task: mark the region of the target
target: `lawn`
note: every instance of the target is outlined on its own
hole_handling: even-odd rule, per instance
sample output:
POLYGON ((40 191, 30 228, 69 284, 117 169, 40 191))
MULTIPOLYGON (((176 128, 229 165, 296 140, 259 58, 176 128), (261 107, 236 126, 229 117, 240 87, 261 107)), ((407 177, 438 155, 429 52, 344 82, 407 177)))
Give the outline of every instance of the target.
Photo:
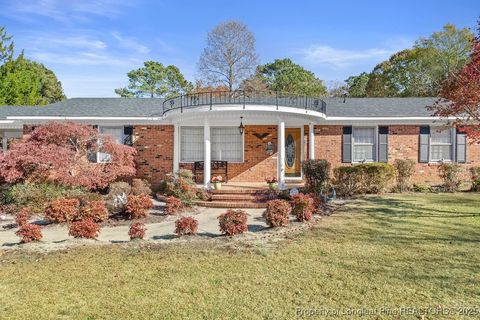
MULTIPOLYGON (((402 306, 404 311, 413 312, 411 308, 444 307, 444 312, 458 312, 457 307, 478 308, 469 310, 472 319, 480 316, 480 194, 462 194, 394 195, 365 198, 353 201, 328 218, 324 219, 312 230, 279 242, 237 246, 227 245, 222 241, 193 242, 179 245, 161 245, 142 248, 116 245, 87 247, 45 254, 5 253, 0 258, 0 319, 6 319, 290 319, 296 317, 297 308, 308 309, 317 313, 354 310, 368 312, 374 308, 399 312, 402 306)), ((418 318, 411 315, 393 316, 384 314, 366 315, 363 319, 418 318)), ((458 313, 441 318, 459 318, 458 313)), ((427 314, 426 320, 439 317, 427 314)), ((344 314, 339 318, 350 318, 344 314)))

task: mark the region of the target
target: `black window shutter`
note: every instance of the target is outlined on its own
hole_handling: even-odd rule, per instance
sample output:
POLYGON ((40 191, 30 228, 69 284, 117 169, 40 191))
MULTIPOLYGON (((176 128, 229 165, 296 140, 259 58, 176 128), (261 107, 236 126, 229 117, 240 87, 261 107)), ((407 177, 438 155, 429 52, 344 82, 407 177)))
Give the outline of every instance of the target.
POLYGON ((345 126, 344 128, 343 126, 342 145, 342 162, 345 163, 351 163, 352 161, 352 127, 350 126, 345 126))
POLYGON ((422 163, 428 163, 429 161, 429 151, 430 131, 430 127, 428 126, 422 126, 421 128, 420 126, 419 145, 419 162, 422 163))
POLYGON ((379 135, 378 140, 379 145, 378 150, 378 161, 381 162, 388 162, 388 127, 386 126, 381 126, 383 127, 379 127, 378 132, 379 135))
POLYGON ((456 148, 455 152, 456 158, 456 162, 461 163, 466 163, 467 142, 467 138, 466 134, 457 130, 456 131, 456 148))
MULTIPOLYGON (((96 163, 97 161, 97 152, 93 152, 89 151, 87 155, 87 159, 91 162, 96 163)), ((98 125, 92 125, 92 128, 96 130, 98 130, 98 125)))
POLYGON ((124 143, 125 145, 132 146, 133 144, 133 127, 131 126, 124 126, 124 143))

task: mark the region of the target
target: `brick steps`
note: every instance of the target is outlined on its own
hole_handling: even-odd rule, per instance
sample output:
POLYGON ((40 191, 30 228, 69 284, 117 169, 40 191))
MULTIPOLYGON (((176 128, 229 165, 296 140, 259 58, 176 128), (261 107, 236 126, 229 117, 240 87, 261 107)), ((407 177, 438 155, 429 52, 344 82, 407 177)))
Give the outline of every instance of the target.
POLYGON ((230 208, 234 209, 255 208, 266 208, 267 205, 266 202, 238 202, 216 201, 197 201, 196 204, 197 206, 215 208, 230 208))
POLYGON ((266 189, 229 189, 213 190, 209 192, 211 197, 209 201, 196 201, 197 206, 216 208, 231 208, 235 209, 250 208, 266 208, 266 203, 269 199, 270 190, 266 189))
POLYGON ((212 194, 211 196, 211 200, 214 201, 234 201, 239 202, 246 201, 250 202, 255 201, 263 201, 268 199, 266 195, 258 194, 260 195, 246 194, 212 194))

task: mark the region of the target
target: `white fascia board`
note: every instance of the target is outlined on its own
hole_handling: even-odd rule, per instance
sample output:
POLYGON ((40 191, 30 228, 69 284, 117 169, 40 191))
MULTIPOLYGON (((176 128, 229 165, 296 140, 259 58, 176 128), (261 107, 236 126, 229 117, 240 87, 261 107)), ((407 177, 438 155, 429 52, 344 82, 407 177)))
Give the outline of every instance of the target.
POLYGON ((126 120, 130 121, 131 120, 136 121, 134 120, 141 121, 155 121, 164 120, 160 117, 88 117, 60 116, 7 116, 6 118, 10 120, 94 120, 117 121, 126 120))

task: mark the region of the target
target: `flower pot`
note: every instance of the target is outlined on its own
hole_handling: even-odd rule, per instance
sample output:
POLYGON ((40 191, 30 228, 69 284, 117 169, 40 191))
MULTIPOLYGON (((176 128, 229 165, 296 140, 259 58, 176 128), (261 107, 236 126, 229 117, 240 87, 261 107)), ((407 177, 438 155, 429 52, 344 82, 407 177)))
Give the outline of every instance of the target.
POLYGON ((278 184, 276 183, 268 183, 270 191, 271 190, 276 190, 278 188, 278 184))
POLYGON ((213 185, 214 185, 214 189, 216 190, 220 190, 221 188, 221 182, 214 182, 213 185))

